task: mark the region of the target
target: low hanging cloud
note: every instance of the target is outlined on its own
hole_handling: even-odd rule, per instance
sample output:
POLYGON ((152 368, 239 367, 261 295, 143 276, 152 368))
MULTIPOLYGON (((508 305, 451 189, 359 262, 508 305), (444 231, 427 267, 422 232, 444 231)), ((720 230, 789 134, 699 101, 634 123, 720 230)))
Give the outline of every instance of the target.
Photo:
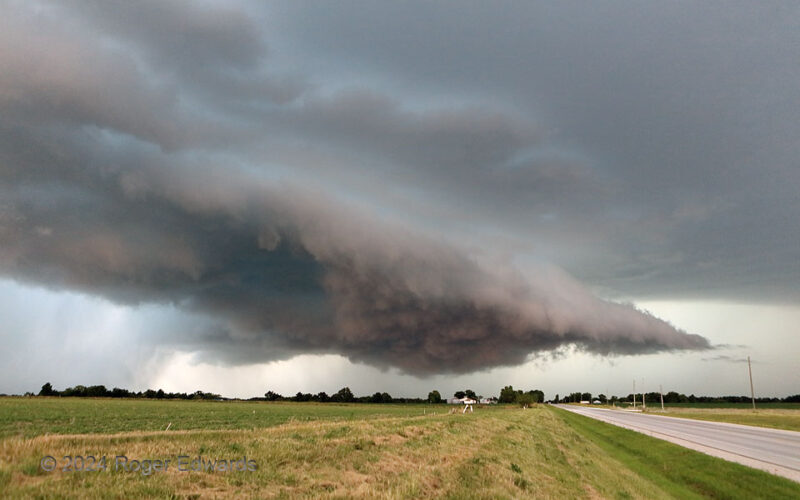
MULTIPOLYGON (((551 352, 569 344, 602 356, 711 348, 706 338, 689 334, 631 306, 601 300, 555 265, 513 265, 514 248, 501 258, 493 229, 506 230, 533 246, 546 239, 562 250, 576 248, 584 232, 601 231, 625 237, 616 220, 631 219, 609 205, 625 188, 612 172, 600 172, 576 155, 546 145, 548 127, 491 100, 430 107, 365 84, 347 89, 272 69, 266 34, 245 5, 155 4, 107 8, 106 4, 17 2, 0 21, 0 275, 57 289, 80 290, 124 304, 167 304, 212 320, 207 332, 166 332, 161 342, 180 342, 226 363, 245 363, 281 359, 302 353, 340 353, 353 360, 416 374, 463 372, 524 362, 532 353, 551 352), (469 243, 450 234, 435 235, 432 227, 483 225, 469 243)), ((608 255, 597 255, 592 262, 609 262, 608 255)))
MULTIPOLYGON (((226 330, 216 336, 196 338, 195 349, 213 351, 216 345, 227 362, 267 361, 305 352, 334 352, 362 362, 416 374, 460 372, 524 362, 530 353, 548 351, 570 344, 597 354, 634 354, 710 347, 705 338, 678 330, 662 320, 628 306, 599 300, 559 269, 544 265, 522 272, 497 259, 472 254, 452 244, 345 205, 329 195, 273 183, 234 167, 216 168, 191 163, 177 164, 158 163, 159 155, 141 156, 129 167, 111 155, 104 160, 116 168, 108 169, 43 167, 37 174, 51 177, 16 190, 7 189, 0 227, 0 270, 4 275, 57 287, 83 290, 124 303, 168 303, 222 320, 226 330)), ((19 176, 18 187, 36 169, 7 167, 7 177, 19 176)), ((72 155, 87 153, 76 144, 72 155)))

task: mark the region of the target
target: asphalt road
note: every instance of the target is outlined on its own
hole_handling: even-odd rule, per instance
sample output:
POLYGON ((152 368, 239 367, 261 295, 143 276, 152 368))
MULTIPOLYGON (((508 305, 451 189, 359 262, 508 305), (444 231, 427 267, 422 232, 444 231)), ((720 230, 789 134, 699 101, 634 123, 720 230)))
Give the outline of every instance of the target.
POLYGON ((800 432, 788 431, 725 423, 704 421, 631 412, 570 405, 555 405, 560 408, 616 425, 640 432, 715 456, 780 475, 800 482, 800 432))

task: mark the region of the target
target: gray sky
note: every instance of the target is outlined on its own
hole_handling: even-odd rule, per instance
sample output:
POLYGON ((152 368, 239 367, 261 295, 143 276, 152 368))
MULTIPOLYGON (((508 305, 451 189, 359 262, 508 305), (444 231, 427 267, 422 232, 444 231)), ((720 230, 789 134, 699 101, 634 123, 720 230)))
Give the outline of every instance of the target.
POLYGON ((688 393, 744 393, 741 359, 751 353, 768 394, 800 393, 797 320, 800 309, 800 77, 800 8, 793 3, 653 4, 406 2, 393 4, 304 2, 10 2, 3 3, 0 19, 0 309, 3 313, 0 392, 24 392, 51 380, 58 387, 91 383, 248 396, 274 391, 332 391, 349 384, 357 394, 385 390, 397 395, 424 395, 435 386, 446 393, 468 385, 488 395, 507 383, 561 393, 576 389, 627 394, 633 378, 688 393))

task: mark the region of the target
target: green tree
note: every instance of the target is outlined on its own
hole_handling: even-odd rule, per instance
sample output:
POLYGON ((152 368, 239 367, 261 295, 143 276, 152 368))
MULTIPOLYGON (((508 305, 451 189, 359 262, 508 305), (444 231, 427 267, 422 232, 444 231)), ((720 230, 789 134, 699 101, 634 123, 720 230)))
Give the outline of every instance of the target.
POLYGON ((466 395, 467 394, 463 391, 457 391, 454 393, 454 397, 460 399, 465 397, 466 395))
POLYGON ((533 393, 531 392, 527 392, 517 396, 517 403, 523 408, 527 408, 533 405, 536 401, 533 393))
POLYGON ((50 396, 55 395, 58 393, 57 392, 53 390, 52 385, 48 382, 43 385, 38 395, 41 396, 50 396))
POLYGON ((428 395, 427 401, 432 404, 437 404, 442 402, 442 399, 440 394, 438 390, 432 390, 428 395))
POLYGON ((274 401, 279 400, 284 398, 279 394, 270 390, 266 393, 265 394, 265 398, 269 401, 274 401))
POLYGON ((337 402, 353 402, 355 399, 353 394, 349 387, 344 387, 337 392, 331 399, 337 402))
POLYGON ((517 395, 512 386, 509 385, 502 388, 498 400, 501 403, 513 403, 516 401, 517 395))

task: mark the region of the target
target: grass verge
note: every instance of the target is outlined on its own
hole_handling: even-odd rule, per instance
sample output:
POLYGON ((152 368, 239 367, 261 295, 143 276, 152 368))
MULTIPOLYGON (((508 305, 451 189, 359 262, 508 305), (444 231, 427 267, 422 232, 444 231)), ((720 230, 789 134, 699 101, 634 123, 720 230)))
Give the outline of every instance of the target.
POLYGON ((800 410, 782 409, 758 409, 754 411, 750 409, 700 409, 678 408, 667 408, 663 413, 660 409, 652 410, 648 409, 648 413, 656 414, 674 417, 713 421, 755 426, 794 431, 800 431, 800 410))
POLYGON ((609 456, 634 472, 639 476, 653 482, 665 493, 675 498, 733 498, 756 499, 800 498, 800 484, 771 474, 713 457, 661 440, 560 409, 550 408, 566 423, 584 438, 599 447, 609 456))

